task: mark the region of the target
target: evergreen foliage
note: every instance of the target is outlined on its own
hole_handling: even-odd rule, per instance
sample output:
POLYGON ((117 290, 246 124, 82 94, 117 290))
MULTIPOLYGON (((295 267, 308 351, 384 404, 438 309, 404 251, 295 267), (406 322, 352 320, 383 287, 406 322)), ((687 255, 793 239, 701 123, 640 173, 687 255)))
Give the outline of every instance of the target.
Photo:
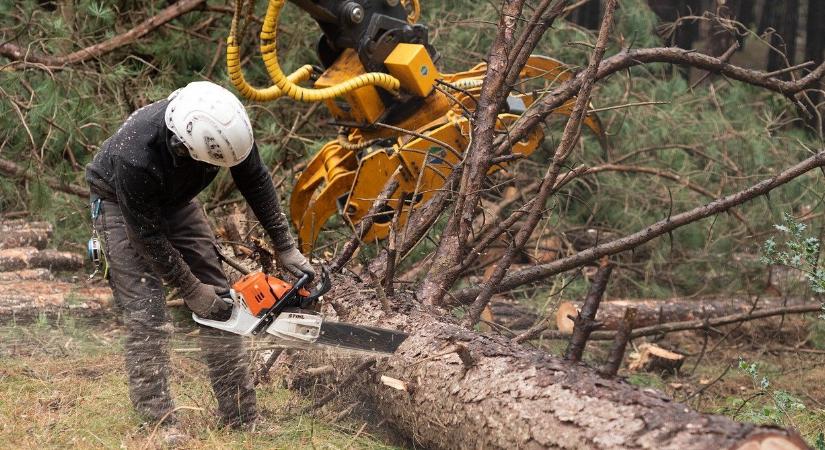
MULTIPOLYGON (((609 134, 609 149, 603 150, 587 132, 570 163, 592 166, 613 163, 643 167, 680 177, 677 181, 645 173, 604 171, 575 181, 557 199, 541 228, 569 242, 582 230, 597 229, 602 240, 640 229, 652 222, 749 185, 798 160, 823 145, 805 130, 794 106, 781 97, 738 83, 714 77, 694 88, 677 67, 659 64, 636 67, 598 84, 593 96, 595 108, 617 107, 598 113, 609 134)), ((161 27, 134 43, 82 64, 56 68, 5 62, 0 71, 0 156, 26 166, 31 173, 83 185, 83 168, 103 142, 132 110, 161 98, 189 81, 207 78, 227 86, 222 43, 229 27, 229 14, 197 9, 161 27)), ((736 209, 738 218, 728 214, 694 224, 621 257, 611 295, 664 296, 729 291, 758 291, 764 283, 764 269, 755 256, 754 239, 769 232, 783 211, 791 211, 803 221, 820 211, 821 178, 805 177, 763 199, 736 209)), ((59 2, 26 1, 0 4, 0 37, 38 54, 62 55, 120 34, 167 6, 167 2, 149 0, 108 2, 75 0, 73 14, 65 18, 59 2)), ((270 104, 248 104, 263 156, 288 192, 296 165, 334 136, 335 128, 323 124, 328 116, 320 107, 296 136, 286 136, 295 122, 310 106, 282 99, 270 104)), ((495 2, 446 1, 422 3, 422 21, 430 26, 432 42, 443 56, 439 64, 445 71, 465 70, 483 59, 494 35, 497 13, 495 2)), ((88 233, 86 202, 51 190, 39 180, 26 182, 0 178, 0 213, 24 211, 57 224, 57 245, 78 246, 88 233)), ((320 31, 306 15, 290 4, 281 25, 280 58, 287 70, 308 62, 318 64, 313 48, 320 31)), ((624 46, 640 47, 662 45, 654 30, 658 22, 642 0, 622 1, 610 53, 624 46)), ((585 64, 595 36, 589 31, 567 22, 559 22, 546 35, 536 50, 579 68, 585 64)), ((257 52, 259 24, 241 24, 246 76, 257 87, 269 83, 257 52)), ((539 175, 548 151, 539 151, 529 160, 514 166, 512 173, 529 178, 539 175)), ((224 173, 203 198, 236 198, 224 173)), ((557 118, 547 128, 547 149, 559 138, 563 118, 557 118)), ((581 276, 567 286, 565 297, 586 289, 581 276)), ((256 15, 262 18, 266 5, 258 1, 256 15)), ((325 235, 335 239, 342 234, 333 230, 325 235)))

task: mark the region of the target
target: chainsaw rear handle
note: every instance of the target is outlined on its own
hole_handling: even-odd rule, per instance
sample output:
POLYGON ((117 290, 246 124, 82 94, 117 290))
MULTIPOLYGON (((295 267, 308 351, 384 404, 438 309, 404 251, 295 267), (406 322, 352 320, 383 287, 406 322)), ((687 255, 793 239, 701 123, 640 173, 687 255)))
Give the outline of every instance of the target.
POLYGON ((314 290, 309 293, 309 295, 300 298, 300 308, 307 308, 313 304, 323 295, 331 289, 331 284, 329 271, 326 266, 322 266, 320 279, 314 290))

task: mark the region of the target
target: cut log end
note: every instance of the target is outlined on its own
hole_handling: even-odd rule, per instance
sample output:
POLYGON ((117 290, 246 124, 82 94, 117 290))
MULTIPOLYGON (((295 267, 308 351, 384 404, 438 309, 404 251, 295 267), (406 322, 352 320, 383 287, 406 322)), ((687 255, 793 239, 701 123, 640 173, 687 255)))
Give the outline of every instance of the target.
POLYGON ((578 307, 572 302, 563 302, 559 305, 556 319, 557 329, 563 333, 567 334, 571 334, 574 328, 574 323, 570 316, 575 317, 579 312, 578 307))
POLYGON ((745 441, 734 446, 731 450, 806 450, 810 448, 804 441, 797 436, 791 435, 787 435, 783 433, 775 434, 759 434, 749 437, 745 441))

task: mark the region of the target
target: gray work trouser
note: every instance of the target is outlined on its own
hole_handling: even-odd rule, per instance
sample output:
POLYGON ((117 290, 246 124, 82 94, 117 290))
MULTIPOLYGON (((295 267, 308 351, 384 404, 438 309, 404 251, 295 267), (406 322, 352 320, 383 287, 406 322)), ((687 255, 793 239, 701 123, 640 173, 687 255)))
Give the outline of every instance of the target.
MULTIPOLYGON (((161 280, 142 256, 125 223, 120 207, 116 203, 104 201, 95 225, 105 241, 104 250, 109 266, 110 282, 117 304, 122 311, 127 332, 125 343, 125 360, 128 374, 130 399, 138 412, 153 420, 174 421, 174 405, 169 388, 170 361, 167 347, 173 329, 166 316, 165 297, 161 280)), ((206 327, 200 327, 200 341, 222 421, 227 424, 238 425, 256 418, 256 397, 248 366, 248 358, 241 336, 206 327)), ((171 243, 181 254, 195 276, 203 283, 228 289, 228 281, 220 265, 213 233, 199 204, 194 201, 182 207, 164 212, 162 227, 171 243)))

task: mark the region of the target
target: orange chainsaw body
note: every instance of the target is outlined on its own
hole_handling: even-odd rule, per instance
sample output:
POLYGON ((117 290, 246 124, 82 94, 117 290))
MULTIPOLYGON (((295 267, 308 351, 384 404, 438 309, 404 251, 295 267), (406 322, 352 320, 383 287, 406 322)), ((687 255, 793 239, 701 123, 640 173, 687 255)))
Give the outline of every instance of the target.
MULTIPOLYGON (((243 300, 250 311, 256 317, 260 317, 275 306, 279 302, 283 300, 292 287, 292 285, 278 278, 264 274, 263 272, 256 272, 246 275, 233 284, 233 289, 242 296, 243 300)), ((305 289, 300 289, 297 294, 304 297, 310 293, 305 289)))

